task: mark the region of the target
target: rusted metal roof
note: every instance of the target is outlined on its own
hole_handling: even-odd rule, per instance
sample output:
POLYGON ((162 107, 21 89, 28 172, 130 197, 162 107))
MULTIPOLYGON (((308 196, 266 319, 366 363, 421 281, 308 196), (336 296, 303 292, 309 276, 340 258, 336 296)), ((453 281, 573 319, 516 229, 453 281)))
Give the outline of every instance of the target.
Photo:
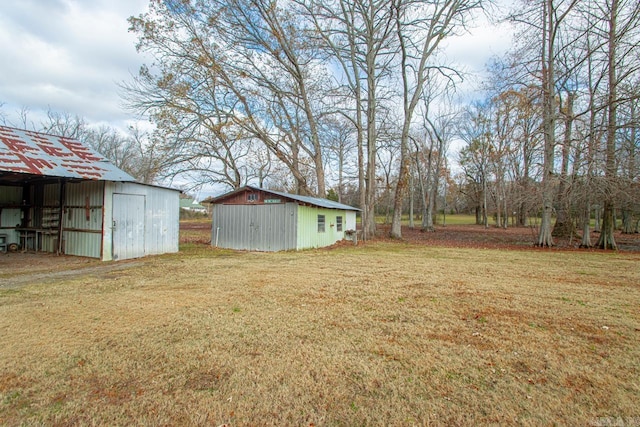
POLYGON ((120 181, 124 182, 135 181, 133 177, 113 165, 104 157, 91 148, 76 140, 37 132, 0 126, 0 173, 5 172, 55 177, 76 178, 93 180, 120 181))

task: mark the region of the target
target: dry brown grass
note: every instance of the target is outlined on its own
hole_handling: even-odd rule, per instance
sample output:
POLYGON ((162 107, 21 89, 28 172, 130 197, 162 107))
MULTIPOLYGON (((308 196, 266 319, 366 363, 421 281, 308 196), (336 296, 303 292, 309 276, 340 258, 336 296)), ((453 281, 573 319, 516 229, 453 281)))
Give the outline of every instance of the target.
POLYGON ((181 254, 149 258, 130 269, 94 273, 0 292, 0 424, 13 425, 429 425, 521 424, 526 425, 603 425, 609 419, 640 423, 640 283, 639 254, 626 254, 458 249, 385 242, 363 246, 271 254, 230 252, 190 243, 181 254))

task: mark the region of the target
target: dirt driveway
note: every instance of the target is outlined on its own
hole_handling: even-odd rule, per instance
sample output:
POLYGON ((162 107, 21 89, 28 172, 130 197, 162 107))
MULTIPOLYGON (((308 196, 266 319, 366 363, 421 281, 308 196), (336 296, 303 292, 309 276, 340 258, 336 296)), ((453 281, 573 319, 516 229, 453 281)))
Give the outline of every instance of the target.
POLYGON ((125 269, 144 264, 144 260, 127 260, 115 262, 105 262, 95 259, 83 257, 60 255, 45 253, 19 252, 0 253, 0 289, 11 289, 37 282, 51 282, 87 274, 100 273, 125 269))

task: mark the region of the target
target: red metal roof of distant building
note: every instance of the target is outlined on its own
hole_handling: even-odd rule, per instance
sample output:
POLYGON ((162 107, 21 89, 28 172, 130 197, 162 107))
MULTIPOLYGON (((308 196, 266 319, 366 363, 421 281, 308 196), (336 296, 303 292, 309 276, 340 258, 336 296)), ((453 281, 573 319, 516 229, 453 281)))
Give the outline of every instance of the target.
POLYGON ((136 181, 133 177, 112 164, 104 157, 91 148, 76 140, 32 131, 0 126, 0 177, 4 172, 58 177, 113 181, 136 181))

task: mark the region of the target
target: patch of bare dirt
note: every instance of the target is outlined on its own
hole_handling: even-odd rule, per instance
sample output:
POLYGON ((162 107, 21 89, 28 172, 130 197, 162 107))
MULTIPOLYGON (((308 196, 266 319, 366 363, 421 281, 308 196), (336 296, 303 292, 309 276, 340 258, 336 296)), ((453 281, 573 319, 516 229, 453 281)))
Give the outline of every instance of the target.
POLYGON ((96 274, 126 269, 143 264, 142 260, 127 260, 115 262, 104 262, 96 259, 74 256, 61 255, 39 252, 12 252, 8 253, 0 253, 0 289, 11 289, 37 282, 62 280, 89 274, 96 274))
POLYGON ((210 220, 205 221, 201 220, 197 220, 193 221, 180 221, 180 231, 189 230, 198 230, 205 231, 210 234, 211 230, 212 224, 210 220))

